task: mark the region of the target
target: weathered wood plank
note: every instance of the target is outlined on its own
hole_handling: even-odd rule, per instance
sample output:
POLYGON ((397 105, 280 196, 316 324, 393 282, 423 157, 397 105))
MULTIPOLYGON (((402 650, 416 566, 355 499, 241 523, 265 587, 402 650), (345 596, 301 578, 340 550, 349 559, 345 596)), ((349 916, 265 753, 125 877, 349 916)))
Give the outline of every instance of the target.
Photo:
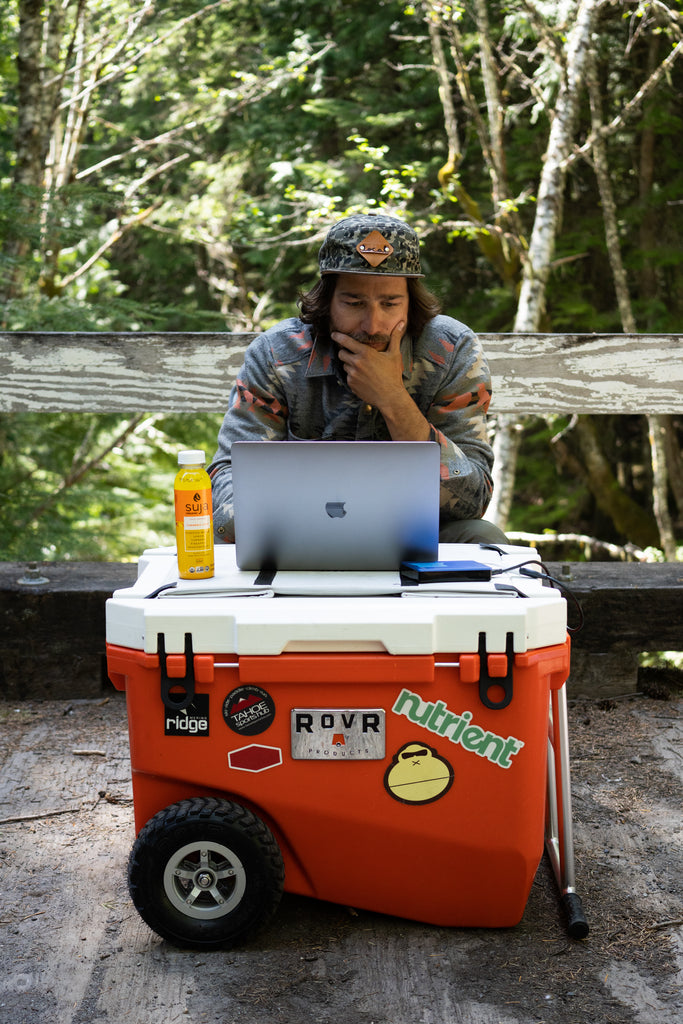
POLYGON ((199 334, 25 334, 0 334, 0 411, 190 412, 201 410, 222 411, 227 405, 227 398, 247 344, 254 335, 232 334, 211 335, 199 334))
POLYGON ((681 357, 681 336, 633 335, 490 335, 481 337, 491 366, 494 385, 493 411, 527 413, 670 413, 683 411, 683 361, 681 357))
MULTIPOLYGON (((0 333, 0 411, 194 412, 223 410, 251 334, 41 333, 0 333)), ((680 355, 682 335, 532 335, 490 334, 481 336, 491 367, 494 384, 493 411, 503 413, 670 413, 683 411, 683 361, 680 355)))

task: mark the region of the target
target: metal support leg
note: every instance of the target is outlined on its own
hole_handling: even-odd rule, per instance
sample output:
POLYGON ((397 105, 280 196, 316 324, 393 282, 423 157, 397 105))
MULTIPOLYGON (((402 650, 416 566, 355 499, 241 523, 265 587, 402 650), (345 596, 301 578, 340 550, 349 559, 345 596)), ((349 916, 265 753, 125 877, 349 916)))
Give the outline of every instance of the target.
POLYGON ((568 732, 566 685, 562 685, 559 689, 551 691, 549 715, 547 804, 545 845, 561 895, 561 903, 567 919, 567 931, 572 938, 585 938, 590 930, 583 912, 581 900, 575 889, 575 873, 568 732))

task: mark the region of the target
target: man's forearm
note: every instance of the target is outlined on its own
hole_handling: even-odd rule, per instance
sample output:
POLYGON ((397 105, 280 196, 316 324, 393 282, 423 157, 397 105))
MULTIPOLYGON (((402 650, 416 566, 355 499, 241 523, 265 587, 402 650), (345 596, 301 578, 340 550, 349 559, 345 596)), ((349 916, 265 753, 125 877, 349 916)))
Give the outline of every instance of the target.
POLYGON ((393 441, 422 441, 429 440, 431 435, 431 425, 421 412, 408 392, 404 390, 402 394, 397 394, 394 399, 379 409, 393 441))
POLYGON ((232 470, 230 466, 218 463, 208 467, 212 482, 213 514, 214 532, 216 539, 228 542, 234 542, 234 524, 233 499, 232 470))

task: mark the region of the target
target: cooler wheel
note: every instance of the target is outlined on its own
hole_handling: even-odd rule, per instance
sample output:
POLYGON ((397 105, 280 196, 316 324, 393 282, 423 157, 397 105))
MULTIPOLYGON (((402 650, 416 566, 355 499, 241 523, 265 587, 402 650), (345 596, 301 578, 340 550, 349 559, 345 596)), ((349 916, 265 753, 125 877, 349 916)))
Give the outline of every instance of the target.
POLYGON ((133 903, 143 919, 155 933, 177 946, 206 949, 234 945, 243 941, 272 917, 280 901, 284 882, 284 865, 278 844, 265 823, 239 804, 213 798, 194 798, 176 803, 157 813, 141 830, 131 851, 128 868, 128 884, 133 903))

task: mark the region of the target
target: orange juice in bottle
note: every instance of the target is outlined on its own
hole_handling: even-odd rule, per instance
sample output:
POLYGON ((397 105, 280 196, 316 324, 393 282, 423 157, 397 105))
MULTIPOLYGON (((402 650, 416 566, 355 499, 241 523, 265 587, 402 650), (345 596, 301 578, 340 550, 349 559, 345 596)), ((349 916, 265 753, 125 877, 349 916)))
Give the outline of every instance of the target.
POLYGON ((205 469, 205 453, 201 450, 185 450, 178 454, 179 470, 175 478, 174 489, 177 553, 179 575, 180 579, 205 579, 214 576, 214 548, 211 481, 205 469))

